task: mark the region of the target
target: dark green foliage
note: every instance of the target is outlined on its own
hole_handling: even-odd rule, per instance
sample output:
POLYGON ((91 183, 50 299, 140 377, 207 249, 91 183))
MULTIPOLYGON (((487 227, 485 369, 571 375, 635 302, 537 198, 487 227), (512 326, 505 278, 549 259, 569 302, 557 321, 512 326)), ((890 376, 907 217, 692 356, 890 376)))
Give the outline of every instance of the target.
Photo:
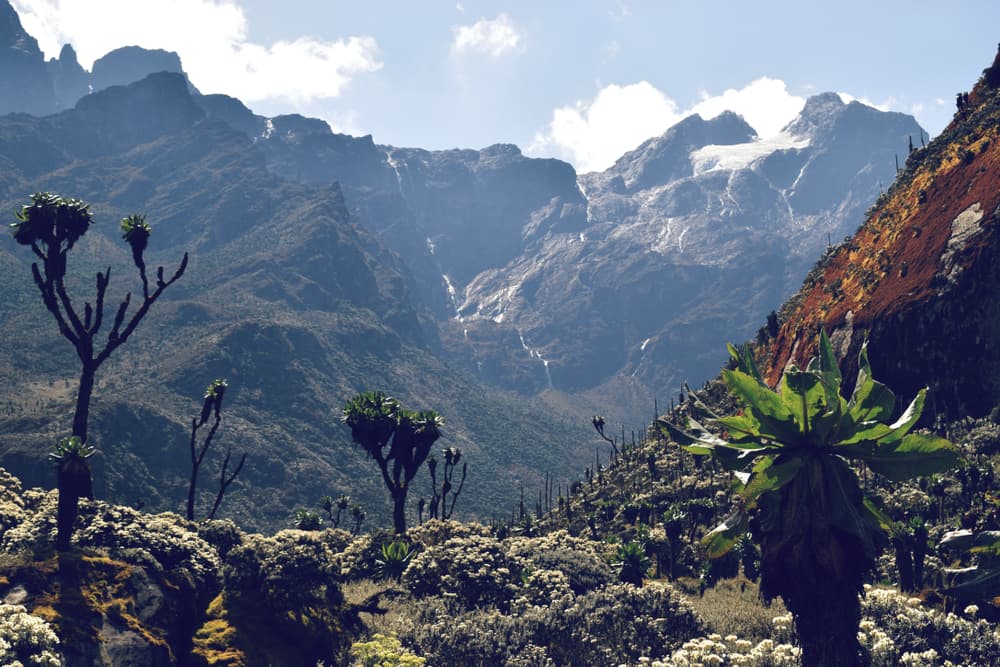
POLYGON ((80 498, 93 499, 92 477, 88 460, 96 451, 94 446, 81 440, 77 435, 61 439, 49 454, 49 460, 56 464, 59 493, 57 512, 57 549, 64 551, 69 549, 74 523, 77 516, 80 498))
POLYGON ((975 601, 988 602, 1000 595, 1000 531, 995 530, 976 532, 966 529, 945 533, 938 548, 961 554, 965 552, 974 555, 976 562, 970 567, 946 571, 949 575, 949 583, 941 593, 961 603, 966 603, 975 601))
POLYGON ((665 420, 659 422, 665 432, 692 454, 710 455, 726 468, 742 475, 738 509, 702 540, 710 558, 726 555, 749 530, 761 548, 761 591, 765 598, 781 597, 793 615, 803 645, 803 665, 857 664, 860 649, 857 640, 862 584, 883 542, 888 519, 865 499, 856 476, 847 461, 858 461, 888 479, 900 481, 953 468, 962 460, 953 445, 942 438, 911 432, 922 412, 926 391, 922 389, 897 422, 887 423, 895 407, 895 395, 872 378, 866 347, 862 346, 857 380, 850 401, 840 395, 842 378, 828 337, 821 331, 818 355, 804 371, 793 367, 785 372, 778 393, 764 383, 748 348, 729 348, 736 367, 722 371, 724 383, 743 405, 743 413, 728 418, 710 414, 713 423, 730 434, 725 441, 691 418, 681 429, 665 420))
POLYGON ((453 446, 443 449, 445 464, 440 490, 438 489, 436 476, 437 460, 432 456, 427 459, 428 468, 432 483, 432 496, 429 506, 429 519, 435 519, 440 518, 446 520, 451 517, 458 497, 464 486, 467 470, 467 462, 462 462, 462 474, 457 487, 454 486, 452 481, 455 470, 462 458, 461 451, 453 446), (451 494, 451 501, 449 504, 449 494, 451 494))
POLYGON ((363 509, 361 505, 355 503, 351 505, 350 509, 352 518, 354 519, 354 525, 352 531, 355 534, 360 534, 361 526, 366 517, 366 513, 363 509))
MULTIPOLYGON (((216 379, 209 384, 205 390, 203 404, 199 418, 192 419, 189 446, 191 462, 191 473, 188 491, 186 514, 188 520, 194 520, 195 494, 199 469, 212 443, 221 422, 221 406, 228 384, 225 379, 216 379), (198 430, 205 425, 214 414, 214 420, 201 445, 196 449, 196 439, 198 430)), ((228 448, 221 468, 217 494, 208 518, 213 520, 227 489, 241 471, 246 459, 245 452, 231 475, 227 473, 232 450, 228 448)))
POLYGON ((410 482, 426 459, 434 442, 440 437, 440 429, 444 423, 442 418, 433 411, 411 411, 402 407, 397 400, 379 391, 360 394, 347 403, 342 410, 342 421, 350 428, 353 441, 361 446, 378 465, 394 506, 393 520, 396 533, 402 533, 406 531, 405 504, 410 482))
POLYGON ((22 245, 31 246, 44 261, 51 256, 54 268, 62 270, 53 271, 52 278, 65 276, 65 254, 86 232, 92 222, 92 214, 89 210, 89 205, 77 199, 65 199, 55 194, 47 192, 41 192, 31 195, 31 204, 22 206, 20 211, 15 212, 16 222, 10 225, 15 241, 22 245))
MULTIPOLYGON (((92 225, 92 215, 84 202, 44 192, 32 195, 30 204, 24 205, 15 214, 17 221, 10 226, 18 244, 29 246, 42 263, 41 270, 37 262, 32 264, 32 275, 46 308, 56 321, 60 334, 73 345, 81 364, 81 370, 71 436, 78 438, 81 446, 87 442, 90 402, 97 370, 116 348, 127 340, 153 304, 167 287, 182 276, 187 266, 187 253, 171 280, 164 281, 162 267, 158 270, 156 289, 150 294, 142 255, 150 229, 141 218, 133 215, 126 236, 133 249, 133 261, 139 272, 143 287, 141 304, 126 321, 132 294, 127 294, 118 307, 103 347, 95 346, 95 339, 104 325, 105 294, 110 281, 111 268, 97 273, 95 303, 85 302, 82 317, 74 305, 64 282, 67 270, 67 253, 92 225)), ((61 550, 69 547, 72 521, 81 492, 92 494, 91 472, 84 459, 76 456, 59 465, 59 494, 68 493, 61 512, 60 531, 57 541, 61 550)))
POLYGON ((412 545, 405 541, 396 540, 381 546, 381 555, 376 561, 376 573, 379 578, 399 580, 416 552, 412 545))
POLYGON ((621 582, 638 586, 642 586, 646 575, 651 565, 651 561, 647 555, 645 544, 637 541, 632 541, 618 546, 614 565, 618 570, 618 577, 621 582))
POLYGON ((295 510, 293 522, 295 527, 300 530, 313 531, 319 531, 322 527, 322 520, 319 514, 302 508, 295 510))

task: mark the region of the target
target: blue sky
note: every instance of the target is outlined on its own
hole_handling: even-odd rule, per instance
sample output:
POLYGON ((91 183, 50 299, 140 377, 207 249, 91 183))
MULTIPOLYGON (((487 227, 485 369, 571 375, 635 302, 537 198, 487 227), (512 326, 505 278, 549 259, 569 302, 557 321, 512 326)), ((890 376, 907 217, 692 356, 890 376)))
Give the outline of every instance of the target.
POLYGON ((696 2, 617 0, 528 2, 283 0, 12 0, 25 25, 52 57, 64 41, 74 44, 85 67, 111 48, 131 44, 177 50, 193 82, 204 92, 225 92, 241 98, 255 111, 268 115, 295 111, 326 119, 336 131, 373 135, 378 143, 429 148, 481 147, 498 142, 516 143, 531 154, 566 158, 582 171, 604 168, 619 155, 693 111, 712 116, 727 106, 744 115, 762 136, 775 133, 811 93, 835 91, 884 108, 913 114, 931 134, 939 133, 953 113, 955 93, 968 89, 996 54, 1000 8, 997 0, 818 2, 721 0, 696 2))

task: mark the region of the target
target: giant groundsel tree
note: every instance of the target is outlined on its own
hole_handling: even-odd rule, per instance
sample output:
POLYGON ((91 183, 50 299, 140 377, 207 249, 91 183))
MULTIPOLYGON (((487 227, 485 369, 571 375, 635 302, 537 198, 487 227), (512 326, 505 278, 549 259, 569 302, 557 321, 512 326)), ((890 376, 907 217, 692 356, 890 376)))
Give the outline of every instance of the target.
POLYGON ((131 336, 152 305, 166 289, 183 275, 189 258, 186 253, 170 280, 164 279, 163 267, 159 267, 154 287, 151 292, 143 256, 152 230, 142 215, 133 215, 123 219, 121 226, 123 238, 131 248, 133 260, 142 283, 142 298, 131 312, 132 298, 129 291, 118 305, 103 343, 97 339, 105 325, 105 295, 111 279, 111 268, 96 273, 96 291, 93 303, 85 301, 81 312, 79 302, 74 303, 65 285, 68 253, 88 230, 93 221, 89 206, 80 200, 63 198, 55 194, 44 192, 31 195, 31 202, 15 213, 17 221, 10 226, 16 243, 30 247, 40 261, 32 263, 32 274, 44 304, 55 320, 60 332, 73 346, 81 363, 80 377, 72 428, 75 449, 56 448, 53 458, 63 466, 66 460, 73 463, 76 476, 87 475, 86 483, 64 484, 62 473, 59 478, 59 513, 68 523, 60 521, 57 541, 61 548, 69 548, 69 534, 64 534, 64 526, 71 528, 79 497, 78 488, 89 488, 89 467, 79 465, 79 451, 94 452, 88 441, 89 408, 97 371, 113 352, 131 336))
POLYGON ((402 533, 406 531, 405 512, 405 502, 410 483, 430 452, 432 446, 439 437, 444 421, 435 411, 411 411, 402 407, 396 399, 378 391, 359 394, 344 406, 341 419, 350 428, 353 441, 363 447, 367 454, 376 461, 393 502, 393 520, 396 533, 402 533))
POLYGON ((780 597, 794 616, 802 648, 803 666, 860 665, 862 660, 857 635, 863 582, 885 540, 889 521, 865 498, 851 464, 858 462, 894 482, 947 470, 961 461, 950 442, 932 435, 910 432, 920 418, 927 391, 922 389, 897 420, 889 423, 895 408, 895 394, 872 377, 866 346, 861 349, 857 382, 849 400, 840 395, 842 377, 828 337, 821 332, 818 355, 804 371, 792 366, 784 374, 778 392, 765 385, 748 350, 729 347, 737 368, 722 371, 723 382, 744 408, 737 416, 714 416, 693 394, 694 402, 729 439, 714 434, 691 417, 682 425, 659 419, 660 427, 686 450, 697 455, 711 455, 743 481, 736 510, 702 542, 710 558, 723 556, 748 532, 761 549, 760 587, 765 600, 780 597))

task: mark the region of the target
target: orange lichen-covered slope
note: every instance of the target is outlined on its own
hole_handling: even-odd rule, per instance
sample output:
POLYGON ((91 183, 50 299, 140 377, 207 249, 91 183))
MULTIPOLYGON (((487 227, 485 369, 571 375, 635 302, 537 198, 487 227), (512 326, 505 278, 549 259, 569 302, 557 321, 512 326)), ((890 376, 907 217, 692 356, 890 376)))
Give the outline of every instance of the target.
POLYGON ((871 335, 872 364, 897 377, 908 390, 927 384, 938 388, 942 407, 950 411, 980 411, 996 401, 999 387, 987 378, 968 378, 969 388, 951 386, 964 382, 940 376, 970 369, 978 376, 995 367, 1000 371, 1000 322, 992 301, 1000 296, 997 272, 1000 187, 1000 54, 967 98, 961 96, 958 113, 943 133, 926 147, 914 149, 891 189, 876 202, 858 233, 820 261, 798 294, 781 311, 782 326, 771 344, 766 366, 768 379, 775 384, 790 361, 801 365, 815 353, 816 333, 821 325, 828 331, 849 366, 867 332, 871 335), (990 395, 970 401, 973 390, 990 395))

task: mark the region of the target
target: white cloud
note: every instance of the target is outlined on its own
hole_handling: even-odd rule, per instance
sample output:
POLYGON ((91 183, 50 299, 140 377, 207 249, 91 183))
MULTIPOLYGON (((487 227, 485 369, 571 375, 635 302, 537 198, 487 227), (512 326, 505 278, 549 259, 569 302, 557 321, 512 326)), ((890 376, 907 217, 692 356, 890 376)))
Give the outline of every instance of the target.
POLYGON ((879 110, 884 112, 890 110, 896 103, 895 97, 891 97, 882 103, 877 103, 865 97, 861 97, 859 98, 845 92, 837 92, 843 103, 848 104, 853 101, 857 101, 865 105, 879 110))
POLYGON ((602 89, 592 101, 555 109, 551 122, 544 132, 538 133, 528 151, 534 154, 556 155, 573 163, 580 173, 605 169, 624 153, 649 138, 663 132, 682 118, 675 102, 645 80, 625 86, 610 85, 602 89))
POLYGON ((137 44, 147 48, 159 48, 177 52, 194 85, 206 93, 227 93, 248 102, 281 99, 299 103, 338 96, 353 76, 379 69, 377 42, 371 36, 354 36, 334 41, 303 38, 266 45, 249 42, 246 15, 235 0, 91 0, 85 3, 73 0, 12 0, 26 30, 37 38, 47 57, 55 56, 64 42, 73 45, 83 66, 89 69, 95 59, 118 47, 137 44))
POLYGON ((727 110, 732 111, 742 116, 756 131, 760 137, 767 138, 775 135, 802 110, 806 99, 789 94, 783 81, 766 77, 762 77, 739 89, 728 89, 719 95, 711 96, 703 93, 702 100, 691 109, 691 113, 697 113, 706 119, 712 118, 727 110))
POLYGON ((782 81, 763 77, 738 90, 730 89, 717 96, 703 95, 701 100, 688 110, 680 110, 675 101, 646 81, 624 86, 610 85, 600 90, 593 100, 554 109, 552 120, 544 130, 536 134, 528 152, 537 155, 555 155, 573 163, 580 173, 607 169, 620 156, 650 138, 661 134, 683 118, 696 112, 708 120, 728 109, 742 115, 763 139, 773 136, 797 115, 804 105, 804 99, 790 94, 782 81))
POLYGON ((494 19, 490 20, 482 19, 471 25, 453 27, 454 37, 452 48, 453 53, 479 53, 488 55, 495 58, 518 51, 523 43, 522 36, 512 19, 505 13, 501 13, 494 19))

